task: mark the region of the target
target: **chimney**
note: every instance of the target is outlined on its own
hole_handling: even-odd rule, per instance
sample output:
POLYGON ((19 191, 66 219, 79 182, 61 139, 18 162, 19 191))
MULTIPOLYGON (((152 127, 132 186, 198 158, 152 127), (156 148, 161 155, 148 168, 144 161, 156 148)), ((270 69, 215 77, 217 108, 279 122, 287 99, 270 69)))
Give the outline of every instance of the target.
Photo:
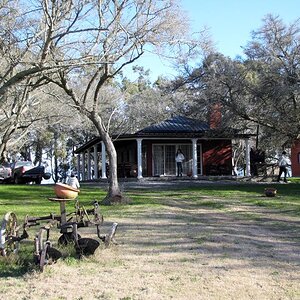
POLYGON ((219 103, 215 103, 211 105, 209 115, 209 121, 210 129, 218 129, 221 125, 222 116, 221 109, 221 104, 219 103))

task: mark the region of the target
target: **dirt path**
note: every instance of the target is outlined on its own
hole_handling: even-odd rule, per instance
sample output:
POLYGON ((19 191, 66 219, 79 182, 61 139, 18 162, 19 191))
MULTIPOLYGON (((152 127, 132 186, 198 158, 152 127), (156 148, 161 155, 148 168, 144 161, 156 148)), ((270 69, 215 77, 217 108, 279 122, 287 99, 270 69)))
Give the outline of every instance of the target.
MULTIPOLYGON (((21 278, 0 278, 0 299, 156 299, 280 299, 300 299, 300 223, 298 219, 279 214, 275 211, 268 211, 258 207, 238 204, 222 206, 222 209, 202 206, 174 198, 166 200, 162 208, 134 211, 129 208, 122 216, 109 221, 116 221, 120 224, 117 234, 119 244, 108 249, 98 249, 94 257, 79 262, 72 259, 67 262, 60 262, 47 268, 44 273, 29 274, 21 278)), ((222 200, 214 199, 215 203, 221 203, 222 200)))

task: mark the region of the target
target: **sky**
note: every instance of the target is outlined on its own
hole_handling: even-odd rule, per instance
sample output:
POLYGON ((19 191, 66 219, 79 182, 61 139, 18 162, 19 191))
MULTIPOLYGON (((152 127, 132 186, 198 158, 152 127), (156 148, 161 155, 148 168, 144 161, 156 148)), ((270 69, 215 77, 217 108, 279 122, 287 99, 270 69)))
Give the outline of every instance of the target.
MULTIPOLYGON (((279 16, 287 25, 300 17, 300 0, 181 0, 181 7, 187 14, 190 19, 191 29, 192 32, 198 32, 205 27, 209 28, 212 39, 215 42, 217 50, 223 54, 232 58, 244 54, 241 46, 245 46, 251 37, 251 32, 261 27, 263 23, 261 19, 268 14, 279 16)), ((160 59, 147 53, 137 64, 143 65, 145 69, 150 69, 150 77, 154 81, 160 74, 171 78, 177 73, 169 67, 167 62, 160 59)))

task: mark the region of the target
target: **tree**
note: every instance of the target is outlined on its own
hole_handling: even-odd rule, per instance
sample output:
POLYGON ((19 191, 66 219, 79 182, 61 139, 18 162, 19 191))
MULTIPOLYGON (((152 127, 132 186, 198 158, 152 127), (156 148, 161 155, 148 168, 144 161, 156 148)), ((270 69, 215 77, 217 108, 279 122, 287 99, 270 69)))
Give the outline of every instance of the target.
POLYGON ((133 81, 126 77, 122 78, 122 81, 120 85, 124 98, 123 113, 123 117, 126 121, 126 126, 122 128, 127 131, 123 133, 134 133, 141 129, 154 123, 159 122, 172 115, 176 110, 174 103, 172 100, 172 95, 165 93, 163 86, 167 84, 169 81, 161 77, 157 79, 153 84, 149 77, 149 70, 146 70, 142 67, 134 66, 134 72, 138 72, 138 78, 133 81))
POLYGON ((209 107, 214 103, 221 103, 223 112, 223 126, 255 132, 259 125, 260 146, 269 149, 281 147, 288 142, 299 138, 300 126, 299 95, 300 29, 298 20, 289 25, 285 25, 279 18, 267 15, 262 26, 259 30, 253 32, 252 39, 244 49, 245 54, 244 58, 239 57, 232 59, 219 53, 209 53, 197 68, 177 80, 177 86, 182 87, 194 101, 194 107, 209 107))
POLYGON ((251 99, 256 108, 254 112, 258 116, 254 120, 265 127, 277 132, 283 141, 292 140, 299 138, 300 130, 300 70, 299 66, 300 60, 300 18, 289 25, 284 24, 280 18, 269 15, 265 17, 263 26, 258 30, 253 32, 253 38, 244 49, 247 56, 245 63, 249 73, 253 79, 247 87, 252 98, 251 99))
POLYGON ((67 101, 71 101, 73 106, 91 121, 105 144, 109 159, 110 170, 109 175, 109 190, 105 202, 109 204, 123 201, 117 178, 117 156, 111 137, 110 124, 116 109, 111 109, 109 118, 105 120, 102 109, 103 91, 108 89, 113 80, 126 66, 135 62, 145 51, 147 47, 161 47, 165 44, 174 42, 175 36, 185 33, 186 28, 185 23, 181 17, 174 0, 163 1, 159 0, 154 1, 148 0, 141 1, 133 0, 114 1, 110 0, 103 1, 81 1, 80 4, 68 0, 68 10, 63 10, 67 16, 60 18, 62 14, 57 2, 44 3, 43 9, 45 18, 44 23, 48 26, 47 33, 48 43, 44 42, 50 53, 47 58, 58 70, 55 74, 44 76, 43 80, 57 85, 67 94, 67 101), (66 61, 74 59, 75 56, 78 60, 77 65, 73 63, 71 67, 66 66, 66 61), (55 33, 56 30, 74 34, 69 38, 64 35, 55 33), (80 30, 87 22, 91 25, 91 29, 87 28, 80 30))
MULTIPOLYGON (((48 0, 14 1, 6 0, 4 5, 0 7, 1 21, 0 26, 5 29, 0 37, 1 58, 3 65, 0 76, 0 101, 4 100, 12 88, 29 81, 30 85, 38 88, 50 83, 59 86, 65 93, 64 97, 54 95, 55 99, 68 104, 90 120, 105 143, 110 162, 110 184, 107 199, 107 203, 122 201, 122 196, 118 185, 116 169, 116 153, 110 135, 113 122, 117 119, 115 115, 120 106, 103 108, 104 92, 112 85, 115 78, 127 65, 135 63, 146 50, 163 54, 165 49, 174 51, 164 52, 178 56, 174 49, 179 46, 180 50, 186 45, 189 53, 193 52, 197 43, 186 37, 188 27, 185 16, 180 10, 175 0, 101 0, 48 0)), ((118 101, 122 103, 122 95, 118 101)), ((118 99, 113 100, 117 103, 118 99)))
MULTIPOLYGON (((37 125, 45 116, 41 107, 41 102, 38 96, 38 93, 34 94, 34 87, 30 86, 30 82, 25 82, 24 86, 19 84, 11 88, 6 94, 5 101, 2 102, 0 108, 0 129, 1 127, 0 139, 1 143, 0 148, 0 154, 1 160, 8 161, 7 150, 11 149, 15 147, 20 148, 20 144, 30 129, 37 127, 37 125)), ((49 114, 47 118, 51 118, 49 114)))
MULTIPOLYGON (((1 142, 0 151, 0 156, 3 161, 7 159, 7 150, 16 147, 19 149, 28 145, 27 137, 27 133, 30 128, 37 131, 42 130, 42 127, 46 128, 45 123, 54 117, 56 122, 60 115, 53 112, 53 115, 49 109, 47 116, 41 100, 42 96, 38 94, 36 90, 43 82, 43 76, 65 66, 78 65, 79 61, 77 57, 72 59, 70 58, 63 63, 59 64, 52 60, 51 52, 51 46, 54 42, 59 48, 61 39, 85 30, 90 30, 99 31, 99 28, 83 27, 70 31, 70 27, 69 9, 72 5, 72 1, 52 1, 33 0, 29 1, 1 0, 0 5, 0 61, 1 65, 0 76, 0 127, 1 131, 0 138, 1 142), (57 9, 55 22, 43 14, 47 14, 46 8, 48 4, 54 9, 57 9), (66 26, 54 28, 54 23, 62 23, 66 26)), ((81 1, 75 1, 80 8, 81 1)), ((47 103, 47 107, 50 108, 51 104, 47 103)), ((76 17, 76 11, 72 10, 76 17)))

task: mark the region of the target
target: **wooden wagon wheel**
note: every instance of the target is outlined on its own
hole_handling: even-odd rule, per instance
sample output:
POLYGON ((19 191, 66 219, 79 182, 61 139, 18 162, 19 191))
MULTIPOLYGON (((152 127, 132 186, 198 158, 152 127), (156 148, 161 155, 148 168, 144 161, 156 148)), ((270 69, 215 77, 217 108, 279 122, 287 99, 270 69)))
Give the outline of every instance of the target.
POLYGON ((6 213, 2 221, 0 231, 0 253, 2 256, 6 256, 11 253, 16 253, 19 249, 19 228, 17 225, 17 219, 16 215, 12 212, 7 212, 9 213, 6 213))
POLYGON ((49 240, 49 236, 50 228, 52 227, 52 223, 51 222, 45 225, 46 226, 41 227, 35 239, 35 261, 39 266, 40 270, 43 271, 45 266, 49 264, 55 263, 58 259, 62 257, 62 253, 58 250, 53 247, 52 246, 49 240))

